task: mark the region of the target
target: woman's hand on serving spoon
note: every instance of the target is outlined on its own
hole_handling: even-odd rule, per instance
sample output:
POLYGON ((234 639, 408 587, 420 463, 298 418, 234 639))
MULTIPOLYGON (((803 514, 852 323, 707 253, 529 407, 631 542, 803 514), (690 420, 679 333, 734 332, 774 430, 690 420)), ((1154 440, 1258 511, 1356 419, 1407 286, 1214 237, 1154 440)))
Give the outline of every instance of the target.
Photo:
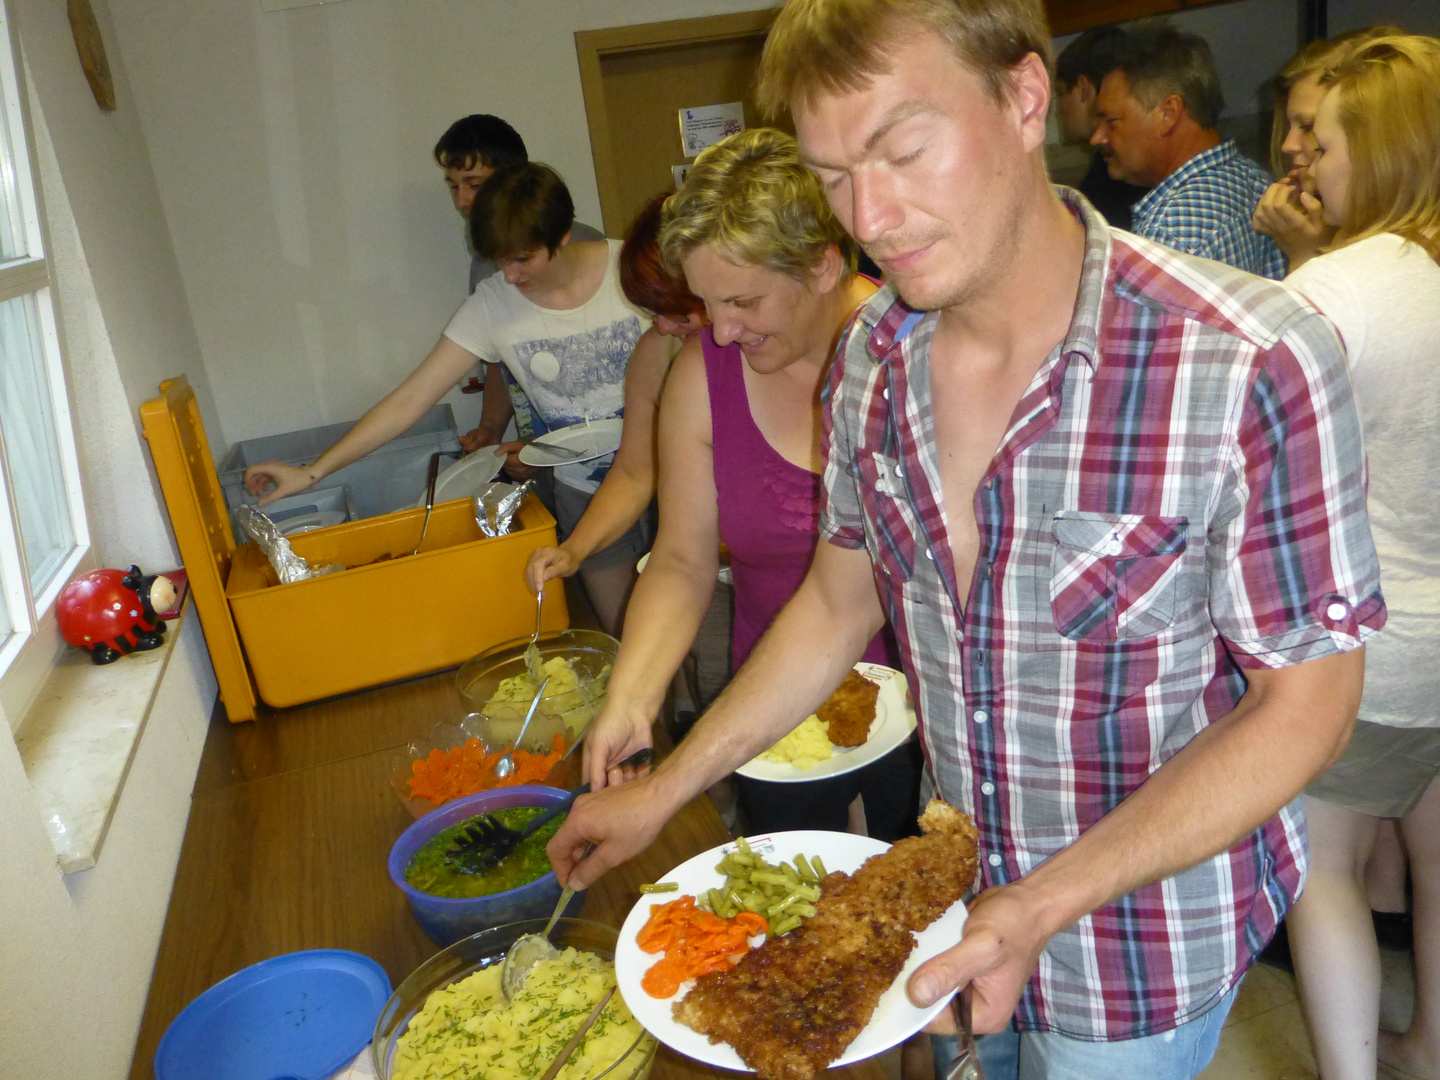
POLYGON ((644 717, 612 698, 607 698, 602 710, 584 739, 582 773, 594 791, 624 783, 644 775, 649 766, 633 767, 621 763, 640 750, 652 746, 651 730, 653 718, 644 717))
POLYGON ((554 578, 573 576, 579 569, 580 561, 563 546, 555 547, 540 547, 531 553, 526 570, 526 579, 531 591, 538 594, 542 590, 545 583, 554 578))

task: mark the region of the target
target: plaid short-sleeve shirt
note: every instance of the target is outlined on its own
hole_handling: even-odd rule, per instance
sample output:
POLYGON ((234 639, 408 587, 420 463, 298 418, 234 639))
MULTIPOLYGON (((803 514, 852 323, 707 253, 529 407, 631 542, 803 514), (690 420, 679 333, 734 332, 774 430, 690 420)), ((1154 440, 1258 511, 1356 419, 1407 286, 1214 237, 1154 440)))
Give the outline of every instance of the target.
MULTIPOLYGON (((981 885, 1012 882, 1073 841, 1137 788, 1202 729, 1232 710, 1245 690, 1245 668, 1280 667, 1355 648, 1385 622, 1377 564, 1366 518, 1361 433, 1338 340, 1319 314, 1277 284, 1183 255, 1109 227, 1076 193, 1061 192, 1088 231, 1081 286, 1070 333, 1036 372, 974 497, 981 549, 971 581, 957 582, 943 512, 931 400, 929 349, 938 316, 910 311, 887 286, 860 309, 840 348, 827 389, 824 538, 870 552, 879 594, 900 641, 932 779, 947 802, 974 814, 981 837, 981 885)), ((1162 1032, 1203 1013, 1233 986, 1271 936, 1297 894, 1304 876, 1304 819, 1294 803, 1229 851, 1103 907, 1052 939, 1018 1005, 1019 1027, 1114 1041, 1162 1032)))
POLYGON ((1272 237, 1256 232, 1251 224, 1253 213, 1273 179, 1261 167, 1241 153, 1233 140, 1228 140, 1193 157, 1149 191, 1132 207, 1133 232, 1186 253, 1223 262, 1239 269, 1278 280, 1284 277, 1287 263, 1272 237))

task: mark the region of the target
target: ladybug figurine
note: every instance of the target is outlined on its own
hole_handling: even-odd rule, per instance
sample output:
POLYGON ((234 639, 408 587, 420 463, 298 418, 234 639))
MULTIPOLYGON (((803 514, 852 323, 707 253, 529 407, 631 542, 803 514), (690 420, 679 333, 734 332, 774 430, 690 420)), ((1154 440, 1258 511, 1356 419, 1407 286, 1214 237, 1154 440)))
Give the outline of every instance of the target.
POLYGON ((157 611, 168 611, 175 601, 177 591, 169 579, 160 575, 142 575, 138 566, 132 565, 127 572, 113 569, 95 570, 74 579, 60 593, 56 609, 59 628, 65 641, 89 651, 94 664, 108 664, 133 651, 143 651, 160 647, 164 641, 165 622, 157 616, 157 611))

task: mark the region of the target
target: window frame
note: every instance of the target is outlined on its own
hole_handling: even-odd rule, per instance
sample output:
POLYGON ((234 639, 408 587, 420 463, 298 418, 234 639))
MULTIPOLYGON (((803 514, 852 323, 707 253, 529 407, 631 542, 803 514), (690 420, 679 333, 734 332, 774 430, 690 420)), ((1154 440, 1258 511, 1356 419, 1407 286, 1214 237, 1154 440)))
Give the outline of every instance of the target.
POLYGON ((0 0, 0 149, 0 183, 12 198, 11 225, 24 254, 0 262, 0 303, 24 296, 33 297, 63 484, 74 539, 71 551, 39 593, 32 588, 26 563, 8 453, 0 440, 0 589, 11 625, 10 635, 0 644, 0 706, 13 731, 19 724, 64 647, 53 610, 60 591, 89 560, 91 546, 63 347, 53 292, 53 278, 23 62, 10 4, 0 0))

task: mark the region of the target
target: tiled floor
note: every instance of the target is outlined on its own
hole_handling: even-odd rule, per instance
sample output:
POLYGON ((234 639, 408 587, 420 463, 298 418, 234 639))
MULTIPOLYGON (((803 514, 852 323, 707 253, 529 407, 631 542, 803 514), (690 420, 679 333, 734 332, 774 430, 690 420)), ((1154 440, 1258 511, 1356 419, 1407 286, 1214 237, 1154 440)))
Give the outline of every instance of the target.
MULTIPOLYGON (((1293 976, 1262 964, 1254 967, 1247 975, 1227 1023, 1215 1060, 1201 1075, 1201 1080, 1316 1080, 1318 1074, 1301 1015, 1293 976)), ((1413 993, 1413 983, 1409 955, 1382 950, 1383 987, 1381 1009, 1382 1024, 1388 1028, 1402 1030, 1408 1025, 1413 993)), ((1381 1080, 1388 1075, 1382 1067, 1381 1080)))

